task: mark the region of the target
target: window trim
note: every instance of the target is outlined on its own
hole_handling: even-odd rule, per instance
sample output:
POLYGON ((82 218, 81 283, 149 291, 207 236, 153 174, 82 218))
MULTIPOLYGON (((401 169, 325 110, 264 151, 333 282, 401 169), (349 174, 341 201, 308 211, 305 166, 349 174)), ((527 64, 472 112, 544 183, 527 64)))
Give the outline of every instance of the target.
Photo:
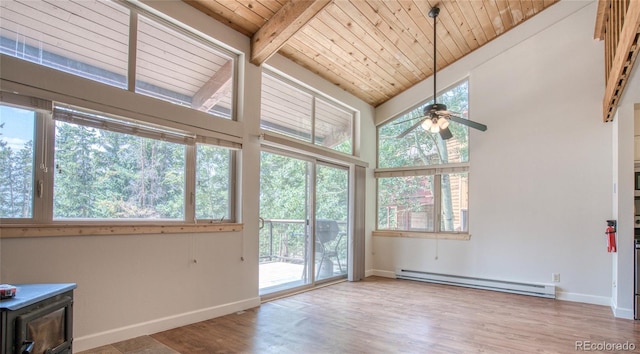
MULTIPOLYGON (((311 104, 311 116, 310 141, 303 140, 284 135, 276 131, 260 129, 263 134, 273 134, 284 138, 298 141, 311 146, 327 149, 344 156, 359 158, 359 147, 356 146, 358 111, 355 109, 339 101, 334 98, 314 89, 303 83, 293 79, 281 72, 269 67, 262 67, 262 75, 267 75, 276 80, 291 86, 291 87, 309 95, 312 97, 311 104), (318 98, 337 109, 351 114, 351 129, 350 133, 351 147, 352 151, 348 154, 315 143, 316 138, 315 134, 316 128, 316 102, 318 98)), ((262 124, 262 116, 259 123, 262 124)))

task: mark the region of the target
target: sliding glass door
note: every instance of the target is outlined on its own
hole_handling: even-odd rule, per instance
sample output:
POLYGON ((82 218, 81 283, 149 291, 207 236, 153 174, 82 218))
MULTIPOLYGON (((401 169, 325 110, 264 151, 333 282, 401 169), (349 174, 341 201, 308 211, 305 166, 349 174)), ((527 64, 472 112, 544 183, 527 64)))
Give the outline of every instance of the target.
POLYGON ((332 165, 317 163, 316 167, 315 202, 315 217, 316 221, 315 234, 315 268, 314 273, 317 281, 342 275, 346 275, 347 267, 347 247, 349 224, 349 206, 348 201, 349 169, 332 165))
POLYGON ((261 155, 260 208, 261 224, 259 246, 259 286, 261 295, 285 291, 295 288, 313 285, 316 281, 343 277, 347 275, 347 245, 349 232, 348 169, 304 158, 263 151, 261 155))

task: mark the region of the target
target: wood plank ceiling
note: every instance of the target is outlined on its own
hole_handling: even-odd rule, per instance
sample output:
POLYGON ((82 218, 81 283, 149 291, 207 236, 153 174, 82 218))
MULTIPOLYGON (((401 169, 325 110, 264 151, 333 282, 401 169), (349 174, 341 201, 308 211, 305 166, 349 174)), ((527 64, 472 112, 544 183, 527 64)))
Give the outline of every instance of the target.
POLYGON ((252 38, 252 63, 259 65, 277 52, 333 83, 374 106, 379 105, 433 74, 433 20, 427 15, 433 6, 439 6, 441 10, 438 17, 436 62, 439 71, 500 35, 529 19, 559 0, 330 0, 182 0, 213 18, 252 38))

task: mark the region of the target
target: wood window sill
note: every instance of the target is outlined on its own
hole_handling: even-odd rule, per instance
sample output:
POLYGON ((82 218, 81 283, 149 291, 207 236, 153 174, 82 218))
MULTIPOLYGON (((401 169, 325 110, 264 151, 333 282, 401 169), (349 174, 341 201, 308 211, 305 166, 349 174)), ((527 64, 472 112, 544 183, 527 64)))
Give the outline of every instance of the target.
POLYGON ((101 224, 95 225, 66 223, 68 224, 6 224, 0 225, 0 238, 54 237, 69 236, 88 236, 111 235, 155 234, 207 233, 212 232, 234 232, 243 230, 243 224, 233 223, 182 224, 145 224, 141 223, 137 224, 109 225, 101 224))
POLYGON ((471 235, 467 233, 441 233, 427 232, 407 231, 385 230, 377 230, 372 232, 373 237, 392 237, 415 238, 438 239, 463 240, 470 240, 471 235))

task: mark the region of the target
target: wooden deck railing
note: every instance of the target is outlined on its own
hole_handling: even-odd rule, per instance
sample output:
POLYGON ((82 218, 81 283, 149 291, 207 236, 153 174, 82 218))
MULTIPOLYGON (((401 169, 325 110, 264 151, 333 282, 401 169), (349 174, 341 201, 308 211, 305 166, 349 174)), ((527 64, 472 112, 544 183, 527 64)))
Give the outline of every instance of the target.
POLYGON ((595 31, 594 35, 596 39, 604 40, 605 68, 605 79, 606 85, 603 103, 603 118, 605 122, 612 120, 630 74, 639 51, 640 25, 640 0, 599 0, 595 31))

